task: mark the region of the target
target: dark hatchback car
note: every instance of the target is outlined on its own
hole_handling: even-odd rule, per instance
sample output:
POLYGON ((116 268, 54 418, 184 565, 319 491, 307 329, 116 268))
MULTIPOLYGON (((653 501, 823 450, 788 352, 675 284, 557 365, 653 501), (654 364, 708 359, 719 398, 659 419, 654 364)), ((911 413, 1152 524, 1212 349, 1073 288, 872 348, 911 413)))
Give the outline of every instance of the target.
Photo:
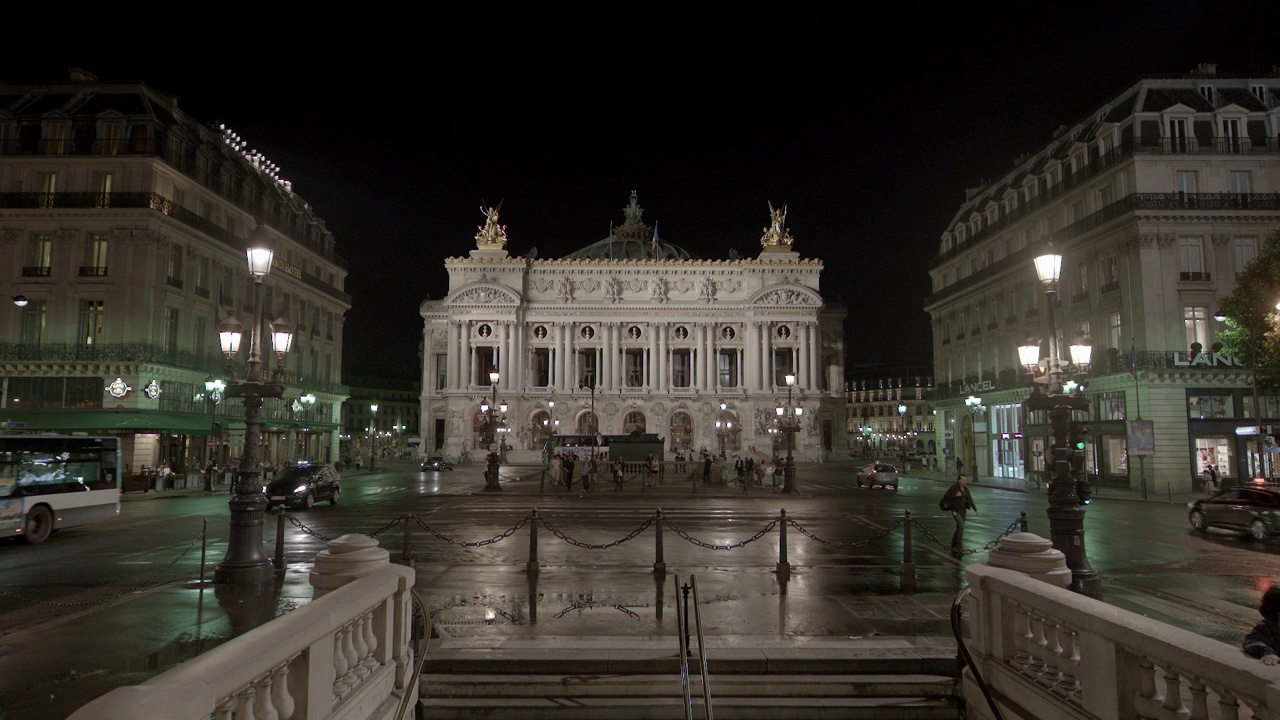
POLYGON ((1265 488, 1242 487, 1223 491, 1188 503, 1188 519, 1194 529, 1203 532, 1213 528, 1247 532, 1252 539, 1263 542, 1280 533, 1280 490, 1265 488))
POLYGON ((317 502, 327 501, 336 506, 340 496, 340 476, 334 465, 324 464, 290 466, 274 476, 265 489, 268 511, 279 505, 309 509, 317 502))
POLYGON ((441 456, 432 456, 423 460, 420 465, 421 470, 426 471, 432 471, 453 470, 453 464, 448 458, 441 456))

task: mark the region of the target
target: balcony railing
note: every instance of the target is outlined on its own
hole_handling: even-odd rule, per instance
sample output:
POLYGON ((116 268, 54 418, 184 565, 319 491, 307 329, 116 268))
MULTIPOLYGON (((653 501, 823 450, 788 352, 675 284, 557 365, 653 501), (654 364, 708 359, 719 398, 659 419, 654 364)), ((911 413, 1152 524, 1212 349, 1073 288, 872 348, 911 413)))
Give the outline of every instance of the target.
MULTIPOLYGON (((160 343, 124 343, 87 345, 63 344, 0 343, 0 362, 119 362, 156 364, 221 376, 225 373, 225 358, 217 353, 197 353, 181 350, 169 351, 160 343)), ((348 394, 349 388, 343 384, 302 377, 292 371, 284 370, 282 382, 288 385, 303 386, 312 391, 339 394, 348 394)), ((236 363, 236 371, 241 374, 245 372, 243 363, 236 363)))
POLYGON ((81 266, 79 269, 79 275, 82 277, 104 277, 108 275, 106 266, 99 267, 97 266, 81 266))
POLYGON ((1183 281, 1200 281, 1207 282, 1211 280, 1211 273, 1207 272, 1199 272, 1181 271, 1179 274, 1179 279, 1183 281))
POLYGON ((22 275, 25 277, 51 277, 51 267, 47 266, 24 266, 22 269, 22 275))
MULTIPOLYGON (((0 209, 87 209, 104 207, 104 195, 109 195, 109 207, 116 209, 152 209, 172 217, 231 248, 238 254, 244 251, 244 239, 158 194, 134 192, 100 193, 19 193, 0 193, 0 209)), ((315 275, 303 270, 300 278, 303 283, 337 300, 349 304, 351 300, 349 294, 337 289, 315 275)), ((335 257, 330 259, 345 267, 345 263, 335 257)))
POLYGON ((178 278, 171 276, 166 276, 166 284, 173 288, 181 290, 184 285, 182 280, 178 278))

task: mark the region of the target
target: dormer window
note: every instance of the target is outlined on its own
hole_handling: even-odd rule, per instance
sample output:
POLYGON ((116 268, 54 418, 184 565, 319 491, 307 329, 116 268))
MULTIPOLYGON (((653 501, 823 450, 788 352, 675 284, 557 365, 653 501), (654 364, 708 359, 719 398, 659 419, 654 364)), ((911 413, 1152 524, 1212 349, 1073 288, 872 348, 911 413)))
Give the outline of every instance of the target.
POLYGON ((1214 96, 1213 87, 1208 85, 1203 86, 1199 86, 1199 90, 1201 94, 1206 100, 1212 104, 1214 101, 1214 96))
POLYGON ((1250 85, 1250 92, 1259 100, 1265 102, 1265 96, 1266 90, 1264 85, 1250 85))

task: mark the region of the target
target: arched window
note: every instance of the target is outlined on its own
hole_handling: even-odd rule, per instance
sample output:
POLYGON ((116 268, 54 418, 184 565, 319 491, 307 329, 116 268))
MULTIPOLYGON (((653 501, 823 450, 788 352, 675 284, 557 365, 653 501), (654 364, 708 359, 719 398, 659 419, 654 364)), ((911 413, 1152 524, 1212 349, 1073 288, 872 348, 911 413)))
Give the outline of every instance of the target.
POLYGON ((533 414, 530 420, 530 436, 534 445, 531 449, 538 450, 544 447, 548 438, 553 434, 554 430, 549 412, 543 410, 539 410, 533 414))
POLYGON ((593 435, 598 432, 596 420, 593 416, 590 410, 585 410, 577 415, 575 423, 576 433, 582 435, 593 435))
POLYGON ((729 456, 736 452, 740 449, 740 442, 741 424, 737 415, 732 410, 719 410, 715 423, 717 450, 729 456))
POLYGON ((672 415, 670 428, 671 448, 686 454, 690 452, 693 440, 692 418, 684 411, 677 411, 672 415))
POLYGON ((623 428, 624 434, 628 434, 632 432, 646 432, 646 423, 644 414, 642 412, 633 410, 626 414, 623 421, 623 428))

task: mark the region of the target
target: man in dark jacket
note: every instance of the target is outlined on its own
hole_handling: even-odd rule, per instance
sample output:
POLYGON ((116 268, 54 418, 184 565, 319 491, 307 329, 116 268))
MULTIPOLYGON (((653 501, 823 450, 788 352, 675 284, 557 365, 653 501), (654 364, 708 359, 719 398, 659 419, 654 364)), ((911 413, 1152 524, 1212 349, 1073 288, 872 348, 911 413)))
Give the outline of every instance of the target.
POLYGON ((709 482, 711 474, 711 469, 713 464, 713 460, 710 454, 704 454, 703 459, 703 475, 702 477, 703 483, 709 482))
POLYGON ((1251 657, 1259 658, 1264 665, 1274 665, 1280 662, 1280 587, 1272 586, 1263 595, 1258 610, 1263 619, 1245 636, 1242 645, 1243 651, 1251 657))
POLYGON ((959 554, 962 549, 966 511, 971 510, 978 514, 976 507, 967 488, 967 477, 960 473, 956 482, 949 488, 944 496, 944 500, 948 505, 955 522, 955 528, 950 547, 952 554, 959 554))

